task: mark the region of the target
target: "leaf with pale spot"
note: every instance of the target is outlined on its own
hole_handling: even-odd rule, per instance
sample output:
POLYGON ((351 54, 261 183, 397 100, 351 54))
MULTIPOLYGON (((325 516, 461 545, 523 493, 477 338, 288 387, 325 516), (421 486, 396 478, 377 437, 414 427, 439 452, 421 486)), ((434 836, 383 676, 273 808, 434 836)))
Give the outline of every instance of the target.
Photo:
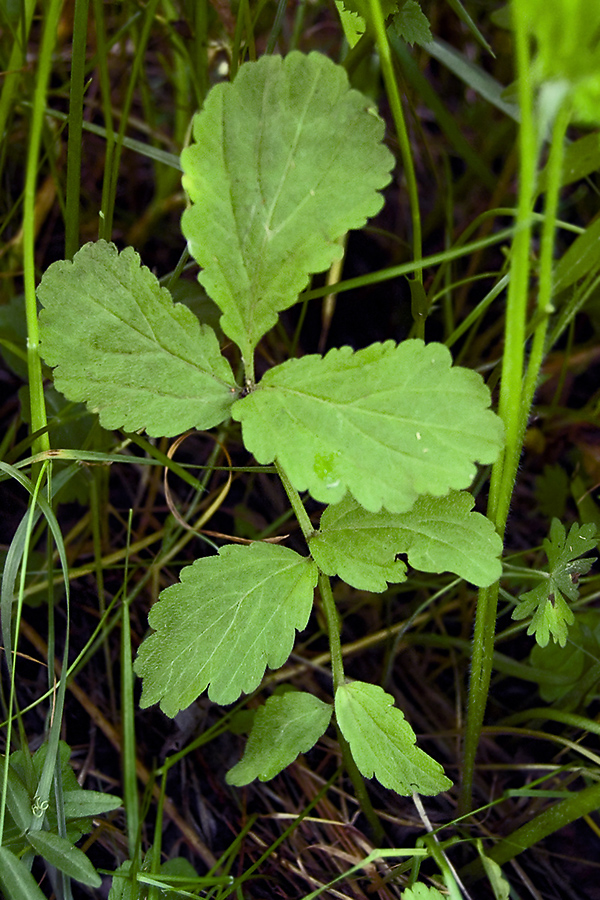
POLYGON ((294 761, 300 753, 309 752, 328 727, 333 710, 331 705, 323 702, 311 694, 293 691, 289 691, 283 694, 271 696, 257 712, 242 760, 227 773, 226 780, 230 785, 243 786, 257 778, 261 781, 270 780, 294 761))
POLYGON ((164 712, 172 717, 188 706, 209 686, 209 698, 219 704, 229 704, 258 687, 267 665, 274 670, 284 664, 292 649, 296 631, 305 628, 310 614, 318 572, 314 562, 283 546, 258 542, 249 546, 224 546, 217 555, 200 559, 182 570, 179 583, 164 590, 149 614, 149 624, 156 631, 142 642, 134 669, 143 679, 143 691, 140 703, 143 708, 159 701, 164 712))
POLYGON ((452 784, 443 772, 442 766, 415 745, 416 736, 400 710, 394 706, 394 698, 378 686, 361 682, 355 682, 338 687, 335 697, 335 710, 337 721, 358 768, 365 778, 375 777, 384 786, 402 795, 409 795, 415 792, 426 795, 435 795, 450 788, 452 784))
POLYGON ((392 512, 407 512, 421 493, 439 496, 468 487, 477 472, 476 463, 494 462, 503 444, 502 422, 489 408, 490 394, 480 375, 466 368, 452 367, 449 350, 441 344, 410 340, 397 345, 392 341, 377 343, 354 353, 349 346, 331 350, 325 357, 314 355, 288 361, 269 370, 252 393, 233 404, 232 417, 242 423, 244 443, 260 463, 279 462, 297 491, 308 490, 318 502, 337 504, 348 491, 363 508, 375 512, 384 507, 392 512))

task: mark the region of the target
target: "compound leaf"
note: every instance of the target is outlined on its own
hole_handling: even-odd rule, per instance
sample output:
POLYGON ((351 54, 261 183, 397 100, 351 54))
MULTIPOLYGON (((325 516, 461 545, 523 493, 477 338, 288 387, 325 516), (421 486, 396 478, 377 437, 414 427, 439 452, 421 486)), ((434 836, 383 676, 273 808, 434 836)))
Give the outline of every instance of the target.
POLYGON ((502 447, 502 423, 488 408, 491 396, 480 375, 470 370, 451 366, 450 352, 441 344, 410 340, 397 345, 392 341, 377 343, 354 353, 349 346, 331 350, 324 358, 314 355, 288 361, 269 370, 254 391, 233 405, 232 417, 242 422, 244 443, 260 463, 270 463, 276 458, 297 490, 307 490, 321 503, 338 503, 348 490, 361 506, 374 512, 384 507, 393 512, 407 512, 421 493, 438 496, 468 487, 476 472, 475 462, 492 463, 502 447))
POLYGON ((156 631, 142 642, 134 669, 144 679, 141 706, 145 708, 159 701, 164 712, 172 717, 195 700, 209 686, 209 699, 223 705, 235 702, 242 692, 250 693, 259 685, 266 667, 279 668, 291 653, 296 630, 306 627, 311 609, 318 572, 314 562, 283 546, 256 542, 249 546, 224 546, 217 556, 202 558, 182 570, 179 583, 166 589, 150 612, 149 624, 156 631))
POLYGON ((275 324, 278 312, 294 304, 312 273, 325 270, 343 254, 338 239, 350 229, 360 227, 381 208, 383 201, 378 191, 389 182, 394 159, 381 142, 385 127, 369 98, 350 88, 345 70, 317 52, 304 55, 294 50, 284 58, 269 55, 241 67, 234 82, 213 87, 194 123, 195 143, 182 152, 183 184, 193 203, 183 216, 182 228, 191 252, 203 269, 198 279, 222 311, 221 328, 238 344, 247 363, 260 337, 275 324))
POLYGON ((309 541, 311 553, 322 571, 329 575, 337 575, 357 589, 379 592, 387 589, 387 582, 400 583, 406 579, 404 562, 396 558, 398 554, 407 553, 409 563, 415 568, 429 572, 452 572, 479 586, 489 586, 501 576, 501 564, 498 558, 502 550, 502 542, 489 519, 473 510, 474 498, 467 492, 453 492, 445 497, 420 496, 409 511, 404 513, 391 513, 384 509, 375 513, 365 510, 348 495, 338 504, 328 507, 322 516, 320 529, 309 541))
POLYGON ((242 760, 227 773, 226 780, 230 785, 243 786, 257 778, 261 781, 270 780, 294 761, 300 753, 304 753, 311 749, 328 727, 333 712, 331 705, 323 702, 313 695, 303 692, 289 691, 283 694, 271 696, 257 712, 242 760))
POLYGON ((581 575, 587 573, 593 564, 594 559, 578 559, 581 555, 596 546, 596 527, 592 524, 581 525, 573 524, 567 537, 563 524, 555 517, 551 523, 550 539, 544 539, 543 544, 549 563, 549 572, 541 573, 543 580, 536 587, 522 595, 512 614, 513 620, 521 620, 532 615, 532 619, 527 631, 528 636, 534 634, 538 645, 545 648, 551 636, 561 647, 565 646, 568 633, 568 626, 574 624, 574 615, 566 600, 574 601, 579 597, 578 582, 581 575))
POLYGON ((393 22, 393 27, 398 35, 411 45, 415 43, 423 46, 431 42, 433 39, 428 20, 416 0, 406 0, 399 11, 394 17, 393 22))
POLYGON ((140 256, 130 247, 119 253, 113 244, 99 241, 84 245, 72 261, 58 261, 47 269, 38 288, 38 297, 45 308, 40 315, 41 351, 46 362, 55 368, 55 385, 69 400, 85 402, 91 411, 99 413, 101 425, 108 429, 123 428, 129 431, 145 429, 153 436, 171 436, 192 428, 209 429, 226 419, 237 392, 231 368, 221 353, 215 334, 209 327, 200 325, 193 313, 182 304, 174 304, 169 293, 146 267, 140 265, 140 256))
POLYGON ((349 743, 352 755, 361 773, 367 778, 375 776, 382 785, 402 795, 409 795, 416 792, 426 795, 435 795, 450 788, 453 783, 444 775, 442 766, 421 750, 415 746, 416 736, 400 710, 393 706, 395 700, 379 686, 361 682, 355 682, 338 687, 335 697, 335 710, 338 723, 344 737, 349 743))

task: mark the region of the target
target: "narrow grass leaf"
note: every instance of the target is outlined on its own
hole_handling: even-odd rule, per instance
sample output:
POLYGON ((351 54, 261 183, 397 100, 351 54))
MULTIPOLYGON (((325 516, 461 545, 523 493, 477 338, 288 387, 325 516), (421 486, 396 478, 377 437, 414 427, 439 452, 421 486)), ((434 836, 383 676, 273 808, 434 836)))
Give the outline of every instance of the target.
POLYGON ((379 192, 389 181, 394 158, 381 142, 385 127, 369 98, 350 88, 345 70, 317 52, 304 55, 294 50, 284 58, 270 55, 242 66, 234 82, 214 86, 194 123, 194 144, 182 152, 183 184, 193 204, 183 215, 182 228, 192 254, 203 268, 199 280, 223 312, 221 323, 224 332, 237 343, 247 364, 257 340, 275 324, 278 312, 296 302, 311 273, 324 271, 343 254, 338 239, 350 229, 361 227, 384 203, 379 192))
POLYGON ((284 694, 271 696, 257 712, 253 726, 242 760, 226 774, 226 782, 239 787, 248 784, 256 778, 263 782, 271 779, 293 762, 300 753, 304 753, 312 748, 328 727, 333 710, 331 705, 323 702, 311 694, 293 691, 284 694))
POLYGON ((103 884, 101 878, 86 855, 68 840, 52 832, 40 830, 28 833, 27 838, 33 849, 51 865, 80 882, 91 887, 98 888, 103 884))
POLYGON ((250 693, 259 685, 266 667, 277 668, 285 662, 291 652, 296 631, 307 627, 318 573, 314 562, 283 546, 256 542, 249 546, 224 546, 216 556, 200 559, 182 570, 180 583, 166 589, 150 612, 149 624, 156 631, 142 643, 134 668, 143 679, 142 708, 160 701, 163 712, 172 717, 195 700, 209 686, 209 698, 222 705, 234 702, 242 692, 250 693))
POLYGON ((222 355, 214 331, 201 325, 187 307, 173 302, 169 293, 146 267, 140 265, 140 256, 129 247, 119 254, 115 246, 104 241, 84 245, 72 260, 53 263, 44 275, 38 289, 38 296, 44 308, 40 316, 41 351, 47 364, 55 367, 55 386, 71 400, 85 402, 91 411, 99 413, 101 423, 106 429, 123 428, 130 431, 145 429, 153 436, 171 436, 192 428, 207 429, 221 423, 228 415, 237 390, 229 364, 222 355))
POLYGON ((383 510, 372 514, 347 495, 339 504, 328 507, 322 516, 320 529, 309 541, 310 550, 320 569, 329 575, 337 575, 357 589, 379 592, 387 589, 387 582, 400 583, 406 579, 406 566, 396 555, 406 552, 410 565, 422 571, 438 573, 446 571, 454 573, 479 586, 487 586, 500 578, 502 542, 489 519, 473 510, 474 498, 468 492, 453 492, 445 497, 420 496, 408 513, 394 513, 383 510))
POLYGON ((496 459, 504 440, 501 421, 489 408, 490 394, 480 375, 468 369, 451 366, 450 352, 441 344, 409 340, 397 346, 394 342, 376 343, 355 353, 348 347, 331 350, 324 358, 314 355, 288 361, 269 370, 254 391, 233 405, 232 416, 242 422, 244 443, 262 465, 277 459, 297 491, 307 490, 321 503, 338 503, 348 490, 360 505, 371 511, 406 512, 421 493, 438 496, 468 487, 476 473, 476 462, 491 463, 496 459))
POLYGON ((415 746, 416 736, 400 710, 394 706, 394 698, 377 685, 359 682, 339 686, 335 698, 335 710, 338 723, 344 737, 349 743, 352 755, 362 775, 367 778, 375 776, 382 785, 402 795, 409 795, 415 792, 426 795, 435 795, 450 788, 452 783, 444 774, 441 765, 421 750, 415 746))
POLYGON ((25 863, 5 847, 0 846, 0 886, 7 900, 45 900, 45 897, 25 863))

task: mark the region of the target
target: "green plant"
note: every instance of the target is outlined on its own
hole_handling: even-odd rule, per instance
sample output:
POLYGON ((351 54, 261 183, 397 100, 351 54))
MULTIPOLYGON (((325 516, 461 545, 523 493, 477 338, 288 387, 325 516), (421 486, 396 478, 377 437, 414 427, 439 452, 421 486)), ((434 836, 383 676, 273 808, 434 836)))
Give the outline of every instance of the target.
POLYGON ((474 500, 467 492, 479 464, 492 464, 502 448, 503 425, 490 409, 490 394, 479 374, 453 365, 444 345, 417 340, 377 343, 355 353, 349 346, 284 362, 255 377, 255 348, 283 311, 297 302, 311 274, 325 270, 341 255, 340 237, 380 210, 393 159, 382 143, 383 124, 367 97, 350 88, 344 70, 321 55, 292 52, 284 60, 275 55, 241 66, 234 83, 213 87, 194 123, 194 143, 183 152, 184 186, 191 201, 181 224, 191 254, 201 267, 199 281, 222 312, 220 328, 239 348, 243 376, 236 379, 213 330, 170 296, 130 247, 121 252, 105 241, 86 245, 69 261, 54 263, 44 274, 39 289, 42 352, 60 391, 99 414, 102 426, 163 436, 240 421, 244 445, 259 463, 279 475, 307 544, 309 557, 276 543, 231 544, 183 569, 180 582, 163 591, 148 620, 155 631, 143 642, 134 668, 143 679, 142 707, 157 703, 172 717, 206 690, 214 702, 227 705, 258 688, 267 667, 280 668, 292 650, 295 633, 307 627, 317 583, 330 641, 334 706, 302 691, 271 696, 257 714, 243 760, 227 774, 235 786, 274 776, 321 737, 335 713, 344 760, 368 813, 368 801, 358 772, 402 794, 436 794, 451 786, 440 764, 415 746, 415 734, 390 695, 375 685, 345 679, 337 615, 329 578, 335 575, 357 588, 378 593, 408 577, 401 554, 424 572, 452 572, 482 587, 499 579, 501 543, 490 521, 472 510, 474 500), (327 508, 314 526, 299 494, 304 491, 327 508))

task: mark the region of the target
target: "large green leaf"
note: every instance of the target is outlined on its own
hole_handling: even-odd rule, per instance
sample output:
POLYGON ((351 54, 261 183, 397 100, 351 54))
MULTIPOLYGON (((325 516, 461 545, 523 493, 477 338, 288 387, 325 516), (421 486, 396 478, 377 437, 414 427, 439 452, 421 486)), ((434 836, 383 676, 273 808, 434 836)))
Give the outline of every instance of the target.
POLYGON ((121 428, 130 431, 145 429, 153 436, 171 436, 192 428, 209 429, 226 419, 237 391, 229 364, 222 355, 214 332, 208 326, 202 326, 188 308, 173 302, 169 293, 146 267, 140 266, 140 256, 129 247, 119 254, 114 244, 100 241, 83 246, 72 261, 58 261, 48 268, 38 288, 38 297, 45 308, 40 315, 41 351, 46 362, 55 368, 55 386, 72 401, 84 401, 91 411, 99 413, 101 423, 106 429, 121 428))
POLYGON ((146 707, 160 700, 163 712, 172 717, 195 700, 210 684, 209 697, 219 704, 233 703, 244 692, 249 693, 258 686, 267 665, 275 669, 283 664, 291 652, 296 631, 306 627, 311 609, 318 572, 314 562, 283 546, 256 542, 249 546, 224 546, 216 556, 200 559, 182 570, 180 583, 167 588, 150 612, 149 623, 156 631, 142 643, 134 669, 144 680, 141 706, 146 707))
POLYGON ((311 749, 328 727, 333 710, 331 705, 323 702, 311 694, 293 691, 271 696, 257 712, 242 760, 227 773, 226 782, 236 786, 243 786, 257 778, 261 781, 270 780, 294 761, 300 753, 304 753, 311 749))
POLYGON ((92 887, 99 888, 103 881, 86 855, 66 838, 52 832, 41 830, 27 834, 27 839, 37 854, 41 855, 49 864, 82 883, 92 887))
POLYGON ((247 362, 259 338, 275 324, 278 312, 295 303, 310 274, 327 269, 343 253, 338 240, 348 229, 359 228, 383 206, 379 190, 389 182, 394 158, 381 143, 385 127, 368 98, 350 88, 345 70, 317 52, 305 55, 295 51, 284 58, 269 55, 241 67, 234 83, 215 86, 194 121, 194 144, 182 152, 183 184, 193 203, 183 216, 182 227, 193 256, 203 268, 199 280, 223 312, 222 330, 239 345, 247 362))
POLYGON ((452 572, 479 586, 489 586, 501 576, 501 564, 498 558, 502 550, 502 542, 489 519, 472 510, 474 499, 468 492, 454 492, 443 498, 422 495, 406 513, 391 513, 385 510, 373 513, 361 508, 355 500, 347 496, 338 504, 328 507, 322 516, 320 529, 309 541, 311 553, 322 571, 329 575, 337 575, 357 589, 380 592, 387 588, 387 582, 400 583, 407 577, 405 564, 396 558, 398 554, 407 553, 409 563, 415 568, 429 572, 452 572))
POLYGON ((427 795, 435 795, 450 788, 452 783, 444 774, 442 766, 421 750, 415 746, 416 736, 400 710, 393 706, 395 700, 379 686, 360 682, 355 682, 338 687, 335 700, 336 717, 344 738, 348 741, 353 758, 364 777, 369 778, 375 776, 382 785, 404 795, 409 795, 415 792, 427 795))
POLYGON ((290 360, 269 370, 254 391, 233 405, 232 417, 242 422, 244 443, 261 464, 278 460, 297 490, 308 490, 317 501, 337 504, 348 490, 363 508, 377 512, 382 506, 393 512, 407 512, 420 494, 441 495, 468 487, 476 472, 475 462, 492 463, 502 447, 502 423, 489 409, 490 393, 479 374, 464 368, 451 368, 451 355, 445 346, 435 343, 425 345, 421 340, 409 340, 397 346, 393 341, 377 343, 355 353, 348 347, 331 350, 324 358, 314 355, 290 360))

